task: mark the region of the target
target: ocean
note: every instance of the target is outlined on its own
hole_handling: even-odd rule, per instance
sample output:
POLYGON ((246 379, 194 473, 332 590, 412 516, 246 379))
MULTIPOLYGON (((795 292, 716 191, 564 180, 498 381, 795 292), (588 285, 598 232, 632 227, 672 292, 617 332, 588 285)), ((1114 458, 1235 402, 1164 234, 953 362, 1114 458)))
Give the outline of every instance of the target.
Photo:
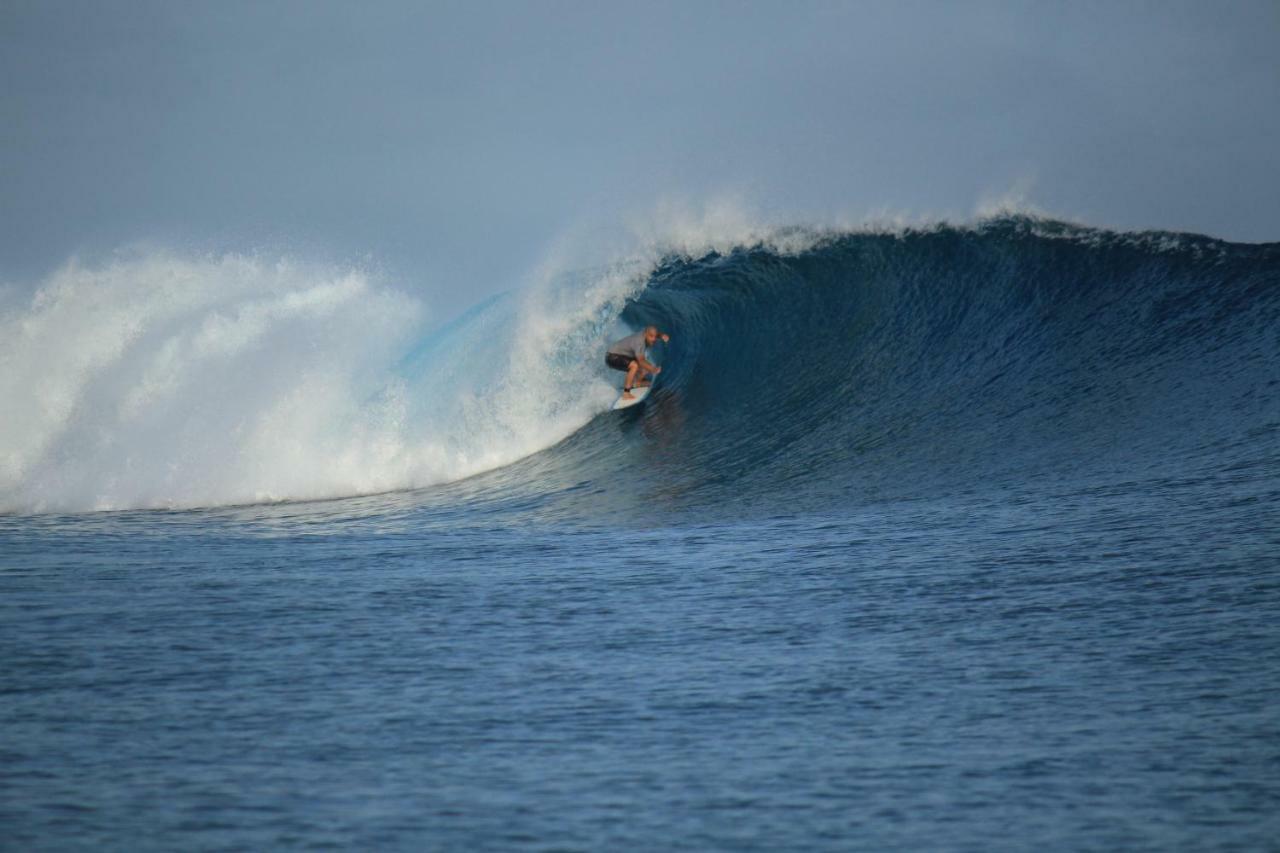
POLYGON ((0 784, 0 848, 15 850, 1030 850, 1278 850, 1280 833, 1280 244, 1234 244, 1188 233, 1121 233, 1031 216, 1004 215, 971 223, 852 229, 792 229, 654 244, 616 258, 558 267, 429 331, 419 302, 367 273, 278 259, 141 253, 60 269, 29 295, 0 302, 0 784), (607 342, 651 323, 672 336, 653 351, 663 370, 644 405, 610 413, 621 377, 602 364, 607 342))

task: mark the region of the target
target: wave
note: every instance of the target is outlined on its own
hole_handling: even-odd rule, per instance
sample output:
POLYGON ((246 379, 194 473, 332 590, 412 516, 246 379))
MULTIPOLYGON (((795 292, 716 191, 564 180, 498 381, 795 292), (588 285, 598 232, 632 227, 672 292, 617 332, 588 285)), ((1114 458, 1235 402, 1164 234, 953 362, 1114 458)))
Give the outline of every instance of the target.
POLYGON ((660 240, 619 262, 547 274, 527 288, 494 297, 428 335, 422 303, 359 272, 234 256, 195 259, 153 254, 92 268, 70 265, 44 282, 32 300, 0 316, 0 507, 10 512, 196 506, 320 498, 409 489, 472 478, 440 494, 442 500, 546 500, 565 512, 636 511, 637 503, 746 513, 752 506, 829 507, 832 501, 927 495, 984 482, 1020 483, 1077 472, 1161 470, 1170 460, 1264 458, 1280 427, 1274 374, 1280 313, 1280 246, 1231 244, 1193 235, 1116 233, 1038 218, 1007 215, 969 225, 857 230, 784 229, 682 241, 660 240), (673 333, 651 401, 631 413, 605 413, 617 385, 600 358, 608 339, 651 322, 673 333))
POLYGON ((646 287, 626 304, 621 317, 632 328, 652 323, 673 334, 660 380, 645 407, 597 419, 562 445, 449 494, 449 499, 512 495, 517 505, 539 502, 539 512, 643 517, 663 508, 697 517, 832 511, 851 502, 923 500, 993 488, 1028 494, 1046 487, 1082 491, 1232 475, 1247 469, 1274 477, 1280 458, 1280 244, 1236 245, 1190 234, 1108 232, 1035 217, 1008 215, 970 225, 814 234, 796 252, 761 243, 692 257, 668 256, 646 276, 646 287))

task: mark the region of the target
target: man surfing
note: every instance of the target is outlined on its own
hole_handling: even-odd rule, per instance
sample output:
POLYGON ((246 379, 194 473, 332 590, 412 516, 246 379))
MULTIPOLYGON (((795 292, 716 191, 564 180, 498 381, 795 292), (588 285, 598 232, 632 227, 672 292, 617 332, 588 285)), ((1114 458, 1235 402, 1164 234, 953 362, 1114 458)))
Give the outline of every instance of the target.
POLYGON ((646 360, 646 352, 660 337, 665 343, 670 341, 670 336, 659 331, 656 326, 650 325, 642 331, 619 340, 608 347, 605 359, 606 365, 613 369, 626 372, 621 400, 631 400, 636 398, 631 392, 631 388, 648 386, 651 382, 644 376, 655 376, 661 371, 661 367, 652 364, 646 360))

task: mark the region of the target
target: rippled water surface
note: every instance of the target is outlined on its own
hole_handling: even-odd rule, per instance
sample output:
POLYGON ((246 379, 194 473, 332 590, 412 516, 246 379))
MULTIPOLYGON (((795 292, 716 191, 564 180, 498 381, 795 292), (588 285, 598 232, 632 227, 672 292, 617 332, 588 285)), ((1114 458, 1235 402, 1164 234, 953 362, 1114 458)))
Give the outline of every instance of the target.
POLYGON ((1134 484, 1105 491, 980 492, 947 500, 890 502, 839 518, 782 517, 700 526, 674 518, 601 528, 536 521, 510 526, 479 512, 462 524, 421 496, 203 513, 140 513, 2 522, 2 605, 5 847, 215 849, 319 846, 480 849, 992 849, 1047 845, 1080 849, 1267 849, 1280 835, 1280 646, 1275 495, 1247 481, 1216 497, 1207 484, 1134 484))

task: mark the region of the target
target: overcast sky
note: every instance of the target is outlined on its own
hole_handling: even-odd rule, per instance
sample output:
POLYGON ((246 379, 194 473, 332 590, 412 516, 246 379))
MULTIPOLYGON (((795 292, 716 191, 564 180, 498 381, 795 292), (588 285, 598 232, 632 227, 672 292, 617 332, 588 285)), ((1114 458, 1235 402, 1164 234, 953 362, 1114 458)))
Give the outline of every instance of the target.
POLYGON ((180 248, 284 251, 322 259, 370 263, 433 295, 436 306, 455 311, 487 293, 515 286, 564 229, 619 218, 674 196, 693 204, 727 194, 799 222, 854 220, 880 212, 966 218, 985 201, 1012 192, 1047 212, 1106 226, 1192 230, 1244 241, 1280 240, 1280 2, 743 2, 517 3, 341 2, 0 2, 0 278, 31 281, 77 253, 89 257, 137 242, 180 248))

